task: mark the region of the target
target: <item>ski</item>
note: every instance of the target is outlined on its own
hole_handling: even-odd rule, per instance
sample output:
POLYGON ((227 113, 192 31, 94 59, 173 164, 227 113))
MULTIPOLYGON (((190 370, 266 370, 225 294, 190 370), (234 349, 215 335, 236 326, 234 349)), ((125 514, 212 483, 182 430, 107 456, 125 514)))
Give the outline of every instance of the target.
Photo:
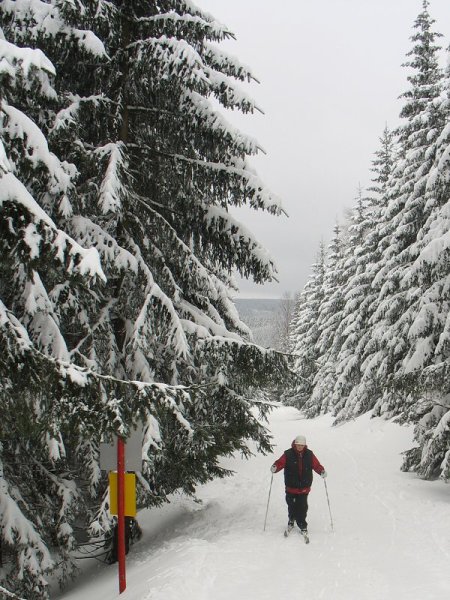
POLYGON ((309 541, 309 536, 307 531, 300 531, 301 534, 304 539, 305 543, 308 544, 309 544, 310 540, 309 541))
MULTIPOLYGON (((302 536, 306 544, 309 544, 310 540, 309 539, 308 531, 306 530, 299 530, 299 532, 302 536)), ((296 527, 293 525, 288 525, 286 529, 284 531, 284 537, 288 537, 291 532, 296 527)))

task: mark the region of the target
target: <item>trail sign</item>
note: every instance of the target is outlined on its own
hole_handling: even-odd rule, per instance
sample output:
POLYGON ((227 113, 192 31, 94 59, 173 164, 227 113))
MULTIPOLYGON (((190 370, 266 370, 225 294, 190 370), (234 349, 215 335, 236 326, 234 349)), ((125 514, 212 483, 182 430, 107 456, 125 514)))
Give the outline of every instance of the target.
MULTIPOLYGON (((124 516, 135 517, 136 515, 136 477, 134 473, 125 473, 125 479, 124 484, 125 488, 124 501, 124 516)), ((117 484, 118 476, 117 472, 110 472, 109 477, 110 510, 111 515, 118 515, 118 491, 117 484)))
POLYGON ((110 471, 109 477, 110 481, 110 508, 112 514, 117 514, 117 527, 119 586, 119 593, 125 592, 126 586, 125 532, 125 516, 136 516, 136 496, 135 475, 125 471, 142 471, 142 465, 143 424, 135 428, 127 439, 120 437, 114 436, 112 443, 100 442, 100 469, 110 471))
MULTIPOLYGON (((141 424, 131 431, 130 435, 125 441, 125 471, 142 471, 142 456, 143 426, 141 424)), ((100 453, 100 469, 107 471, 117 471, 117 436, 114 436, 112 443, 105 442, 101 442, 99 447, 100 453)))

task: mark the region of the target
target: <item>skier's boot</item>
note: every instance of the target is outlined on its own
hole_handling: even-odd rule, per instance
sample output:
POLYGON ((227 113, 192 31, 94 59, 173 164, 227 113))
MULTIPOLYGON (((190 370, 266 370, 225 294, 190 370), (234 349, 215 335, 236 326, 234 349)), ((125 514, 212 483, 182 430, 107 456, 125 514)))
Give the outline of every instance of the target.
POLYGON ((300 532, 304 539, 305 543, 309 544, 309 539, 308 530, 306 528, 302 528, 301 530, 300 528, 300 532))
POLYGON ((288 522, 287 529, 286 527, 284 534, 286 538, 293 529, 295 525, 294 521, 288 521, 288 522))

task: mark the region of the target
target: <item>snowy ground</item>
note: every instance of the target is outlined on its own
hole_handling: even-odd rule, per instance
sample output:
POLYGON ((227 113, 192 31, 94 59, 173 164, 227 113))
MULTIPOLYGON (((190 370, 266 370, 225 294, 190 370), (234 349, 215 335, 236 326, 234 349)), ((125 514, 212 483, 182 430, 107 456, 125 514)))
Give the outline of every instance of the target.
MULTIPOLYGON (((329 416, 305 421, 293 408, 279 407, 272 415, 270 426, 277 447, 272 457, 256 456, 250 460, 230 459, 226 464, 237 472, 234 477, 208 484, 198 490, 202 505, 178 496, 169 506, 139 513, 139 521, 145 535, 132 549, 127 559, 127 591, 120 596, 121 600, 285 600, 292 598, 316 600, 447 600, 450 596, 450 486, 440 482, 425 482, 400 471, 401 452, 412 445, 412 430, 366 416, 333 429, 329 416), (299 433, 305 434, 309 445, 329 473, 327 482, 334 524, 332 533, 323 480, 316 476, 310 496, 308 518, 311 543, 307 546, 295 530, 287 540, 282 536, 287 517, 283 493, 283 473, 274 475, 266 532, 263 528, 271 475, 268 468, 299 433)), ((118 597, 117 565, 96 564, 85 567, 84 574, 59 596, 65 600, 111 600, 118 597)))

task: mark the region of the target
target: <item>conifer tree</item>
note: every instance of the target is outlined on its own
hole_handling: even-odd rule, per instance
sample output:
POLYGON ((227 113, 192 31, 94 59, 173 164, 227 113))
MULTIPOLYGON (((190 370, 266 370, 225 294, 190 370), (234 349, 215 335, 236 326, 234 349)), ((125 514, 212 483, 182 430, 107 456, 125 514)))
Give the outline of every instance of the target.
POLYGON ((0 28, 0 210, 0 381, 0 544, 5 565, 1 575, 10 588, 34 598, 45 598, 47 585, 43 574, 55 565, 49 549, 50 544, 65 553, 73 545, 72 529, 68 522, 77 494, 67 479, 52 470, 61 452, 59 421, 64 419, 69 423, 68 397, 96 401, 88 374, 68 363, 67 346, 59 328, 58 307, 51 297, 55 283, 76 289, 83 295, 95 278, 104 280, 97 251, 93 249, 85 250, 56 225, 40 204, 43 197, 62 203, 72 192, 72 166, 62 162, 49 151, 44 134, 31 117, 36 107, 54 99, 55 92, 50 82, 55 67, 39 49, 21 48, 5 40, 0 28))
POLYGON ((335 369, 335 382, 331 404, 338 405, 337 398, 346 398, 356 381, 358 374, 358 368, 353 356, 353 351, 359 331, 357 320, 355 317, 358 300, 354 296, 359 290, 348 284, 359 272, 360 265, 358 261, 366 234, 367 219, 366 221, 367 201, 363 194, 363 190, 359 184, 355 205, 350 214, 347 240, 342 252, 341 263, 339 267, 339 280, 343 282, 343 286, 339 291, 339 313, 336 319, 336 328, 332 343, 333 354, 336 358, 335 369))
POLYGON ((312 265, 312 273, 303 290, 297 300, 292 321, 291 338, 291 345, 294 357, 293 368, 297 378, 293 388, 286 397, 286 402, 299 408, 303 407, 310 397, 313 389, 314 379, 319 367, 317 360, 319 356, 317 349, 317 344, 320 334, 318 327, 318 319, 320 307, 323 301, 324 295, 325 259, 325 249, 322 241, 320 246, 316 262, 312 265))
POLYGON ((450 164, 449 156, 450 138, 448 128, 449 117, 450 71, 447 67, 445 82, 445 92, 439 107, 442 114, 443 127, 433 149, 434 163, 427 177, 425 194, 428 218, 418 235, 414 250, 417 258, 410 266, 405 277, 414 293, 414 301, 410 306, 411 322, 408 332, 408 351, 403 361, 399 374, 400 381, 413 382, 416 389, 412 399, 413 403, 408 417, 416 422, 415 437, 419 445, 406 453, 404 468, 417 471, 423 477, 430 478, 439 475, 447 480, 450 475, 450 409, 448 384, 450 291, 448 270, 449 258, 448 236, 450 215, 449 208, 450 188, 449 184, 450 164))
POLYGON ((122 397, 130 414, 144 404, 170 406, 170 412, 179 417, 180 426, 187 433, 180 407, 187 396, 182 389, 173 391, 166 386, 121 384, 108 377, 99 378, 91 370, 75 366, 70 357, 70 338, 60 326, 65 314, 69 310, 73 321, 79 312, 88 314, 89 299, 105 278, 96 248, 84 249, 63 230, 58 228, 45 208, 68 204, 75 193, 73 177, 75 166, 60 161, 49 149, 44 133, 33 118, 57 98, 51 81, 55 67, 40 50, 19 47, 5 40, 0 31, 0 52, 2 69, 0 77, 0 345, 0 404, 2 418, 0 424, 0 521, 2 557, 4 562, 1 579, 12 589, 28 598, 45 598, 47 593, 46 572, 55 568, 57 555, 68 568, 74 543, 73 520, 86 509, 81 491, 75 486, 75 480, 83 480, 90 466, 83 463, 85 447, 95 431, 126 430, 125 410, 119 410, 115 397, 122 397), (77 298, 76 311, 73 303, 67 300, 77 298), (68 449, 78 457, 69 456, 68 449))
POLYGON ((372 192, 376 196, 369 196, 368 201, 368 211, 373 212, 370 216, 376 223, 379 215, 381 201, 386 198, 387 192, 387 186, 391 176, 395 164, 396 158, 394 147, 396 141, 395 139, 394 132, 390 130, 387 123, 379 139, 379 149, 375 152, 371 170, 374 175, 372 178, 372 185, 368 187, 368 192, 372 192))
MULTIPOLYGON (((258 152, 257 143, 230 126, 212 101, 249 113, 256 105, 234 82, 250 79, 251 72, 214 45, 232 34, 190 2, 91 2, 56 0, 46 3, 5 1, 0 8, 1 24, 8 43, 42 49, 56 69, 52 98, 30 100, 30 115, 46 137, 53 156, 59 156, 67 192, 62 194, 52 178, 42 190, 42 178, 27 179, 26 186, 36 189, 36 203, 66 233, 67 254, 77 256, 66 268, 106 279, 84 287, 57 277, 48 277, 45 302, 40 299, 31 318, 24 312, 16 317, 42 354, 71 364, 71 373, 87 373, 97 383, 92 407, 68 392, 62 405, 71 410, 72 422, 64 412, 48 415, 54 438, 51 457, 53 471, 68 473, 67 485, 74 493, 61 508, 64 538, 61 548, 65 565, 74 542, 71 526, 77 512, 85 514, 93 534, 103 534, 109 527, 105 487, 98 465, 99 436, 113 430, 125 435, 132 422, 144 422, 143 469, 138 496, 141 506, 159 503, 178 487, 192 494, 196 484, 227 473, 219 464, 219 456, 239 450, 248 455, 247 440, 254 440, 262 451, 270 449, 269 437, 252 409, 256 405, 246 394, 250 386, 263 385, 285 371, 283 359, 250 343, 247 328, 240 322, 230 296, 233 270, 262 283, 274 277, 273 264, 248 230, 230 215, 230 206, 245 204, 279 215, 281 207, 246 162, 246 156, 258 152), (59 344, 45 334, 52 319, 59 344), (92 262, 99 252, 102 270, 92 262)), ((49 564, 41 561, 31 585, 38 583, 40 598, 45 594, 42 569, 49 564)), ((47 522, 33 523, 43 548, 55 543, 42 534, 47 522)), ((37 502, 43 496, 35 484, 37 474, 27 473, 37 502)), ((17 162, 27 163, 26 151, 16 150, 17 162)), ((34 297, 42 293, 35 280, 34 297)))
POLYGON ((324 278, 324 292, 323 299, 319 308, 317 323, 319 334, 316 345, 316 350, 318 357, 318 368, 314 379, 312 392, 304 407, 304 412, 311 416, 329 412, 332 407, 332 395, 335 383, 335 351, 337 344, 336 333, 339 326, 344 301, 343 294, 344 281, 343 276, 344 265, 343 261, 345 242, 340 225, 336 224, 333 238, 326 259, 324 278))
POLYGON ((374 285, 374 279, 378 271, 381 258, 380 241, 381 234, 376 224, 382 222, 382 216, 386 203, 387 188, 394 164, 394 147, 393 135, 386 127, 380 139, 380 148, 376 151, 372 163, 373 185, 368 188, 372 194, 363 198, 361 193, 352 219, 354 223, 352 230, 354 235, 349 241, 349 247, 344 257, 347 267, 343 277, 343 295, 345 303, 339 318, 340 323, 333 341, 335 369, 339 376, 339 384, 334 387, 332 402, 335 412, 340 413, 339 419, 346 418, 347 410, 342 408, 348 405, 348 415, 359 414, 367 410, 376 395, 375 381, 372 381, 371 391, 359 388, 365 349, 370 340, 370 321, 372 310, 378 295, 377 289, 374 285), (354 261, 347 258, 348 254, 354 255, 354 261))

